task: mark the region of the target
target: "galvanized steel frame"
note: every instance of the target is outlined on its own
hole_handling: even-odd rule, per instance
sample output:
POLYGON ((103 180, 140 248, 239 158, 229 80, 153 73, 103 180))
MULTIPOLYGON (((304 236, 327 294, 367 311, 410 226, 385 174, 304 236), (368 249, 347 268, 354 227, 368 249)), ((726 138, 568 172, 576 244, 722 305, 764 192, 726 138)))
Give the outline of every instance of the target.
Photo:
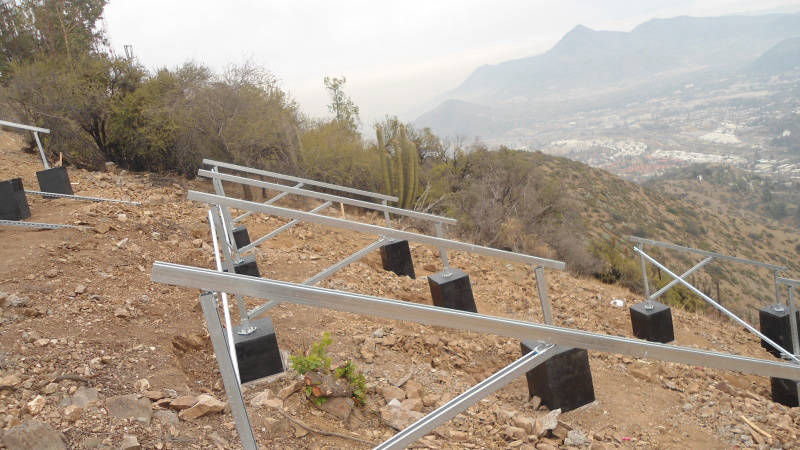
MULTIPOLYGON (((151 278, 155 282, 256 297, 276 301, 369 315, 396 320, 403 320, 519 339, 546 342, 549 346, 542 350, 526 355, 400 432, 376 448, 392 449, 403 448, 541 362, 554 350, 554 345, 562 345, 631 356, 783 378, 800 379, 800 366, 793 364, 651 342, 511 319, 497 317, 359 294, 216 271, 162 262, 154 262, 151 278)), ((238 381, 233 373, 229 351, 223 341, 218 312, 207 295, 202 303, 236 423, 245 448, 256 448, 238 381)))
POLYGON ((0 226, 9 226, 29 228, 42 229, 55 229, 72 228, 83 229, 92 227, 85 226, 62 224, 41 223, 35 222, 18 221, 10 220, 0 220, 0 226))
POLYGON ((63 198, 96 202, 105 202, 129 204, 137 206, 141 206, 140 202, 125 200, 111 199, 96 197, 74 195, 66 194, 54 193, 32 190, 25 190, 25 193, 47 197, 59 198, 63 198))

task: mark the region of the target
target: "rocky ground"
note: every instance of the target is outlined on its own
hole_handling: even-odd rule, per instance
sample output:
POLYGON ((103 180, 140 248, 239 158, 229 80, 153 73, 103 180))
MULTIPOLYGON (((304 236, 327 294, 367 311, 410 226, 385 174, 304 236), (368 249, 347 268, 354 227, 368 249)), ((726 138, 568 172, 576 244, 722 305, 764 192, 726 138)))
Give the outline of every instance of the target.
MULTIPOLYGON (((11 450, 63 443, 70 448, 236 448, 240 446, 197 300, 200 291, 151 283, 149 270, 155 260, 214 267, 205 205, 186 201, 187 189, 211 190, 205 182, 121 172, 92 173, 69 168, 75 194, 138 200, 143 206, 29 198, 33 221, 86 225, 92 228, 42 231, 0 227, 0 443, 11 450)), ((590 359, 597 401, 569 413, 549 412, 528 395, 524 378, 510 384, 414 444, 426 448, 729 448, 733 447, 798 448, 800 412, 770 401, 768 378, 591 352, 590 359)), ((293 388, 300 377, 291 371, 245 387, 245 396, 258 441, 263 448, 366 448, 391 436, 401 425, 447 401, 521 355, 517 340, 292 305, 279 305, 270 311, 281 349, 287 353, 302 353, 327 330, 334 340, 329 350, 335 366, 352 359, 367 378, 366 405, 354 407, 345 420, 315 407, 293 388), (305 428, 338 433, 349 437, 327 436, 305 428)), ((257 256, 262 276, 299 282, 373 241, 375 237, 301 224, 260 246, 257 256)), ((556 325, 631 337, 627 306, 640 300, 625 289, 559 272, 547 271, 556 325), (612 306, 612 299, 623 299, 625 307, 612 306)), ((541 321, 532 269, 528 267, 457 252, 450 255, 453 265, 469 272, 480 313, 541 321)), ((323 282, 322 286, 427 304, 431 301, 425 276, 441 268, 435 248, 412 244, 417 280, 383 272, 377 252, 323 282)), ((769 358, 753 336, 717 317, 674 311, 676 344, 769 358)), ((26 187, 36 188, 37 158, 19 151, 21 139, 5 132, 0 135, 0 180, 21 176, 26 187)), ((252 237, 275 228, 285 220, 253 215, 246 222, 252 237)), ((379 216, 346 209, 345 214, 378 224, 379 216)), ((292 205, 310 209, 312 203, 292 205)), ((327 214, 342 215, 337 207, 327 214)), ((252 308, 259 300, 247 299, 252 308)))

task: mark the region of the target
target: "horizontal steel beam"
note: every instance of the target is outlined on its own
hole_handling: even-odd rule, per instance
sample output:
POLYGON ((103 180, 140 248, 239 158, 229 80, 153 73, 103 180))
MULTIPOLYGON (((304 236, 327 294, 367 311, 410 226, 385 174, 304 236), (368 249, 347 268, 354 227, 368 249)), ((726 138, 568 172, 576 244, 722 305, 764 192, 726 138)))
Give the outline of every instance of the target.
POLYGON ((207 159, 203 159, 203 164, 259 175, 284 180, 302 183, 328 189, 336 190, 353 194, 395 202, 399 200, 397 197, 372 192, 313 180, 272 172, 234 164, 207 159))
POLYGON ((227 292, 264 299, 399 320, 411 321, 424 324, 503 336, 523 340, 546 341, 553 344, 638 357, 789 379, 800 379, 800 366, 794 364, 645 341, 634 339, 486 315, 365 295, 229 273, 221 273, 207 269, 161 262, 154 262, 151 277, 154 282, 214 291, 227 292))
POLYGON ((557 347, 550 345, 539 351, 533 351, 524 355, 515 361, 432 412, 426 415, 379 445, 373 450, 399 450, 404 449, 414 442, 427 434, 438 426, 443 424, 479 401, 543 363, 556 352, 557 347))
POLYGON ((22 227, 38 229, 53 229, 72 228, 76 228, 80 229, 85 228, 92 228, 87 226, 82 226, 63 224, 54 224, 48 223, 28 222, 22 221, 4 220, 0 220, 0 226, 7 226, 22 227))
POLYGON ((775 280, 780 284, 783 284, 789 286, 797 287, 800 288, 800 280, 791 279, 779 277, 775 280))
POLYGON ((645 245, 650 245, 658 247, 689 252, 708 257, 712 257, 721 260, 725 260, 766 268, 773 271, 784 271, 788 269, 786 267, 747 259, 743 258, 730 256, 718 253, 687 247, 665 242, 657 241, 645 238, 634 236, 629 236, 630 241, 645 245))
POLYGON ((31 190, 25 190, 25 193, 28 194, 38 195, 47 197, 64 198, 78 200, 97 202, 103 202, 120 203, 129 204, 137 206, 141 206, 140 202, 125 200, 103 198, 77 195, 55 193, 31 190))
POLYGON ((50 134, 50 130, 48 129, 37 127, 6 121, 0 120, 0 126, 4 126, 21 129, 34 132, 38 132, 50 134))
POLYGON ((227 174, 200 169, 198 175, 204 177, 262 188, 281 191, 285 193, 291 194, 340 203, 372 210, 387 212, 397 215, 453 225, 457 224, 457 220, 451 218, 383 205, 365 201, 288 186, 227 174))
POLYGON ((390 237, 402 240, 408 240, 440 247, 479 254, 502 259, 560 270, 565 268, 564 262, 506 251, 420 234, 392 229, 375 225, 358 222, 268 205, 196 191, 188 191, 188 199, 216 205, 221 205, 248 211, 253 211, 296 220, 350 230, 364 233, 390 237))

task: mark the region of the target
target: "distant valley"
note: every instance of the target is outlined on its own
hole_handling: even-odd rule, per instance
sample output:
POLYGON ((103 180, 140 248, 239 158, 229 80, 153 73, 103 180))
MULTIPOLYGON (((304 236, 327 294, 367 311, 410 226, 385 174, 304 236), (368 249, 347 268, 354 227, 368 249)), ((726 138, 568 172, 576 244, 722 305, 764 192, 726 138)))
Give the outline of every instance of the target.
POLYGON ((457 88, 443 95, 439 106, 417 118, 416 124, 442 135, 477 138, 493 147, 498 145, 564 156, 607 170, 631 180, 642 181, 675 168, 697 163, 722 163, 784 183, 787 188, 800 187, 800 14, 778 14, 759 16, 732 16, 709 18, 682 17, 647 21, 630 32, 595 31, 580 25, 568 33, 552 49, 543 54, 479 68, 457 88))

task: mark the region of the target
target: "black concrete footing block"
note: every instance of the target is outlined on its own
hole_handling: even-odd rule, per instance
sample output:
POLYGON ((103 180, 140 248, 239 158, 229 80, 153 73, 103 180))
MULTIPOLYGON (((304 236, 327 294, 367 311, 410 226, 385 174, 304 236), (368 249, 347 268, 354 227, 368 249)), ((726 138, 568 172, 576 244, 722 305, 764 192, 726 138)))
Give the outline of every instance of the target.
MULTIPOLYGON (((792 351, 792 344, 788 309, 786 305, 777 304, 773 304, 766 307, 759 309, 759 315, 760 331, 766 336, 788 351, 792 351)), ((776 357, 780 357, 780 352, 765 341, 761 339, 761 346, 771 353, 776 357)), ((796 312, 796 318, 800 326, 800 312, 796 312)), ((800 328, 797 333, 800 337, 800 328)))
POLYGON ((241 325, 235 326, 233 331, 235 347, 241 382, 245 383, 285 371, 283 365, 272 322, 268 316, 260 319, 251 320, 250 324, 257 328, 252 333, 244 335, 237 333, 242 329, 241 325))
POLYGON ((789 407, 796 407, 800 406, 798 399, 798 381, 772 377, 774 378, 770 378, 771 390, 771 396, 773 401, 789 407))
POLYGON ((41 192, 48 192, 70 195, 74 195, 66 168, 64 167, 56 167, 44 170, 36 172, 41 192))
POLYGON ((250 256, 245 256, 241 262, 234 264, 234 269, 235 273, 240 274, 253 276, 260 277, 260 272, 257 265, 255 255, 248 255, 250 256))
POLYGON ((428 280, 432 298, 435 306, 448 308, 471 312, 477 312, 470 281, 468 274, 460 270, 450 268, 445 271, 436 273, 428 276, 428 280))
POLYGON ((638 338, 656 342, 667 343, 674 340, 674 332, 671 311, 670 307, 658 302, 651 302, 652 308, 647 308, 647 302, 640 303, 630 307, 630 312, 633 334, 638 338))
POLYGON ((408 241, 404 240, 402 241, 395 241, 382 246, 380 249, 382 264, 384 270, 391 271, 400 276, 408 276, 415 280, 415 274, 412 257, 411 256, 408 241))
MULTIPOLYGON (((595 401, 592 377, 588 357, 588 352, 583 349, 564 347, 559 347, 556 352, 546 361, 526 373, 527 382, 530 396, 536 395, 542 399, 542 403, 552 410, 560 408, 564 413, 595 401)), ((521 346, 523 354, 529 353, 538 343, 522 341, 521 346)))
POLYGON ((30 211, 25 192, 23 187, 21 177, 0 182, 0 219, 5 220, 14 220, 19 221, 30 217, 30 211))
POLYGON ((248 231, 246 226, 238 226, 234 227, 232 231, 235 243, 238 249, 240 249, 245 246, 251 243, 248 231))

